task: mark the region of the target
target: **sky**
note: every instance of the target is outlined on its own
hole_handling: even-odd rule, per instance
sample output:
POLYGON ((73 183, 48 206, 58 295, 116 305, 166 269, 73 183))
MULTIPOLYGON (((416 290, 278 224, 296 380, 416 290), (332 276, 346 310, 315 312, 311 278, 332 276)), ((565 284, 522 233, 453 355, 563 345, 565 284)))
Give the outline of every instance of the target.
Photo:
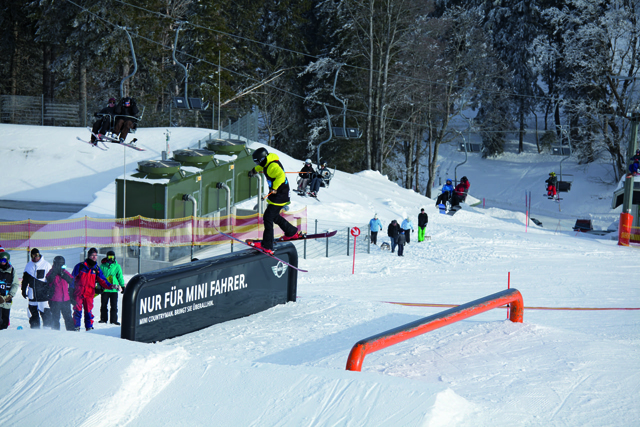
MULTIPOLYGON (((544 197, 544 181, 550 171, 559 172, 559 157, 535 154, 535 145, 527 144, 524 154, 515 154, 516 141, 509 141, 506 154, 494 160, 471 153, 456 175, 470 178, 470 201, 455 216, 439 215, 433 200, 401 187, 374 170, 351 174, 337 171, 329 187, 321 189, 317 200, 292 195, 292 209, 307 206, 310 221, 317 219, 322 225, 363 226, 377 213, 385 229, 391 220, 409 216, 415 225, 421 207, 428 213, 427 241, 418 243, 415 232, 403 258, 373 246, 371 253, 300 260, 300 266, 310 272, 298 274, 298 301, 151 345, 121 340, 119 327, 96 324, 94 332, 72 332, 29 329, 25 300, 18 296, 11 311, 11 325, 0 341, 0 364, 3 368, 0 425, 121 426, 183 425, 310 426, 514 426, 633 426, 640 417, 640 310, 640 292, 637 285, 638 249, 618 246, 615 231, 601 236, 572 232, 575 219, 592 219, 595 230, 616 229, 620 211, 609 208, 615 186, 609 161, 580 166, 570 158, 562 163, 563 173, 572 175, 572 188, 559 203, 544 197), (344 370, 350 349, 359 340, 445 310, 437 307, 394 304, 462 304, 505 289, 509 285, 523 293, 524 323, 510 323, 503 308, 492 310, 366 356, 361 373, 344 370), (540 219, 542 227, 526 222, 525 196, 531 192, 531 216, 540 219)), ((139 129, 136 135, 145 153, 114 146, 105 153, 75 139, 88 136, 83 128, 51 128, 0 124, 0 144, 4 175, 11 177, 0 189, 0 200, 79 203, 88 205, 77 213, 41 213, 52 218, 83 215, 113 217, 115 208, 113 181, 122 174, 125 155, 129 174, 139 160, 157 159, 166 147, 165 128, 139 129)), ((171 129, 171 150, 193 146, 210 131, 204 129, 171 129)), ((442 148, 438 179, 454 178, 454 169, 466 156, 449 146, 442 148)), ((24 220, 37 212, 1 209, 0 218, 24 220)), ((298 171, 304 162, 278 152, 287 171, 298 171)), ((78 250, 44 251, 46 260, 60 254, 79 262, 78 250)), ((13 266, 22 273, 27 256, 12 251, 13 266)), ((388 239, 383 231, 378 242, 388 239)))

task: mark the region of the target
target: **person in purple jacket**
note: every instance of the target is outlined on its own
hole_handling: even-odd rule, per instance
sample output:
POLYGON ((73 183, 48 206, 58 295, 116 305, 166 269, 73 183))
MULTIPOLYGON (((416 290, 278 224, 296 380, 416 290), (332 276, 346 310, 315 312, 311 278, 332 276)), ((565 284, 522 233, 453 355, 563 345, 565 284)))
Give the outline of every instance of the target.
POLYGON ((71 311, 71 300, 69 291, 70 287, 73 291, 73 278, 65 269, 65 259, 61 256, 56 256, 53 261, 53 265, 46 277, 47 284, 52 288, 51 291, 52 296, 49 301, 49 305, 51 310, 51 328, 55 330, 60 330, 60 315, 62 314, 66 330, 70 331, 74 331, 74 323, 71 311))

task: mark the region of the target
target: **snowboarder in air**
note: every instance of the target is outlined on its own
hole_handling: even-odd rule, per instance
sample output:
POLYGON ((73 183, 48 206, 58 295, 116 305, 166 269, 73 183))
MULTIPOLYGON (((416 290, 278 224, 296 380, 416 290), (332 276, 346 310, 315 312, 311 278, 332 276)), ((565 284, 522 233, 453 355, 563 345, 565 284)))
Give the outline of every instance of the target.
POLYGON ((125 142, 128 134, 132 129, 135 129, 138 119, 136 117, 139 111, 135 99, 128 97, 124 97, 118 104, 115 109, 115 125, 113 133, 113 138, 121 143, 125 142))
POLYGON ((557 177, 555 173, 556 172, 549 172, 549 177, 545 182, 547 185, 547 197, 552 198, 556 197, 557 193, 557 177))
POLYGON ((446 183, 445 184, 442 188, 442 192, 441 193, 438 197, 436 201, 436 207, 441 204, 446 204, 447 201, 449 201, 452 195, 454 190, 451 179, 446 179, 446 183))
POLYGON ((264 251, 270 254, 274 254, 273 247, 274 236, 273 223, 277 224, 284 232, 285 235, 282 240, 292 240, 302 237, 295 226, 291 224, 284 218, 280 214, 281 209, 290 202, 290 187, 283 167, 278 156, 274 153, 269 154, 266 148, 262 147, 253 152, 252 157, 256 166, 248 172, 248 176, 252 177, 258 173, 263 172, 267 180, 269 188, 269 192, 266 198, 268 205, 263 215, 264 229, 263 238, 261 242, 253 242, 251 245, 264 251))
POLYGON ((113 97, 108 99, 108 105, 99 112, 93 115, 99 119, 92 125, 92 133, 90 141, 93 145, 97 145, 97 141, 102 139, 102 138, 107 132, 111 130, 115 113, 116 105, 116 101, 113 97))

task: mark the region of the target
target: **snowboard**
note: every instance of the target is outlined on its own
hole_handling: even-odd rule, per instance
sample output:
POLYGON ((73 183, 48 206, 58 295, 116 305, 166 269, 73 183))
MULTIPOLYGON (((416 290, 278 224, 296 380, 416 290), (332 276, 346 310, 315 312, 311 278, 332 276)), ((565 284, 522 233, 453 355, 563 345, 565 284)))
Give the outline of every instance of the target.
POLYGON ((452 216, 456 214, 455 213, 461 209, 460 205, 454 205, 456 206, 452 206, 447 214, 452 216))
POLYGON ((295 266, 265 251, 260 248, 255 247, 246 242, 231 235, 223 232, 213 225, 213 228, 221 234, 231 239, 249 247, 262 253, 265 255, 270 257, 298 271, 303 272, 308 272, 308 271, 295 266))
POLYGON ((446 214, 446 205, 441 203, 441 204, 438 205, 439 210, 440 214, 446 214))

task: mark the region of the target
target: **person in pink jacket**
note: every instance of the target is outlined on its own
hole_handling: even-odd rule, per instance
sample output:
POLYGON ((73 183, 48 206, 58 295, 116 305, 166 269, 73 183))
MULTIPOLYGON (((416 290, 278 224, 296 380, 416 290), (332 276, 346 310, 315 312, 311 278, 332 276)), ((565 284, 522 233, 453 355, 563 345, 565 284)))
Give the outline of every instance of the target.
POLYGON ((71 312, 71 301, 69 289, 73 289, 73 278, 65 269, 65 259, 61 256, 56 256, 53 261, 53 265, 46 277, 47 284, 51 287, 51 297, 49 301, 49 305, 51 310, 51 328, 55 330, 60 330, 60 315, 62 314, 66 330, 70 331, 74 331, 74 324, 71 312))

